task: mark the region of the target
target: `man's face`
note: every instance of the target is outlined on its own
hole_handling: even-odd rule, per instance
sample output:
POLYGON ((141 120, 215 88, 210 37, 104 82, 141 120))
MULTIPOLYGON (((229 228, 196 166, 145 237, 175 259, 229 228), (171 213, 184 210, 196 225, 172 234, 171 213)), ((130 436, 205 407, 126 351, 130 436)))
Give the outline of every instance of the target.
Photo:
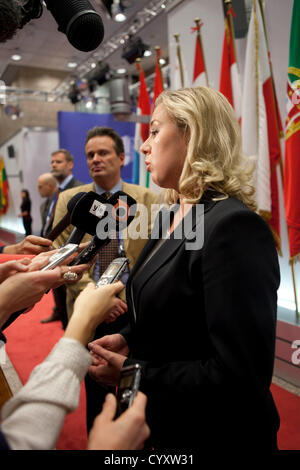
POLYGON ((47 182, 42 180, 38 180, 38 189, 40 196, 44 198, 46 197, 50 197, 53 193, 55 188, 50 184, 47 182))
POLYGON ((73 163, 72 161, 68 161, 64 153, 58 153, 56 154, 51 156, 51 172, 55 178, 59 179, 57 180, 62 180, 72 173, 73 163))
POLYGON ((90 139, 85 146, 85 150, 89 172, 92 179, 104 189, 109 190, 119 181, 120 177, 121 167, 123 166, 125 157, 124 153, 117 155, 112 138, 108 136, 97 136, 90 139))

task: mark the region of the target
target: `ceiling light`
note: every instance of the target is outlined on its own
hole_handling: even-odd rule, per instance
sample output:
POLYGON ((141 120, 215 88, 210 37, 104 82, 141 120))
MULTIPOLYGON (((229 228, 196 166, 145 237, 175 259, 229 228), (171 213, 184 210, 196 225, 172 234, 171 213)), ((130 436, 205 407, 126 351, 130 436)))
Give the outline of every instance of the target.
POLYGON ((160 58, 159 61, 160 65, 165 65, 166 64, 166 60, 164 58, 160 58))
POLYGON ((12 55, 11 58, 11 59, 15 61, 19 61, 23 58, 22 57, 20 54, 16 53, 12 55))
POLYGON ((127 69, 125 68, 119 68, 115 71, 119 74, 125 74, 127 71, 127 69))
POLYGON ((76 68, 78 64, 76 62, 72 61, 68 62, 67 66, 70 68, 76 68))
POLYGON ((148 57, 152 55, 152 53, 150 49, 146 49, 148 50, 145 50, 143 55, 144 57, 148 57))
POLYGON ((113 0, 110 11, 111 11, 111 16, 114 21, 118 22, 122 22, 126 21, 127 18, 124 12, 124 9, 122 3, 121 4, 120 0, 113 0))

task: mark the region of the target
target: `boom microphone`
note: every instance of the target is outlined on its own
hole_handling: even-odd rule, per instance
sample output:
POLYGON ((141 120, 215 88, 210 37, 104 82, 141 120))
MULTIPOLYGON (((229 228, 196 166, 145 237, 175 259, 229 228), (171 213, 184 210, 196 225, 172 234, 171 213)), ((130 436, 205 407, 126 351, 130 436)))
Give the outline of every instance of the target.
POLYGON ((45 0, 47 8, 51 13, 58 24, 58 30, 66 34, 69 41, 75 48, 85 52, 91 51, 97 48, 103 40, 104 34, 104 28, 102 20, 99 14, 94 9, 88 0, 45 0))
POLYGON ((21 22, 21 11, 19 3, 17 0, 0 0, 0 42, 4 42, 12 38, 18 29, 21 22))
MULTIPOLYGON (((103 40, 104 34, 104 28, 101 16, 97 13, 88 0, 44 0, 44 2, 58 24, 58 30, 66 34, 69 41, 75 48, 84 52, 88 52, 97 48, 103 40)), ((30 20, 39 18, 42 15, 43 9, 41 0, 0 0, 0 42, 4 42, 13 37, 19 27, 21 30, 30 20)))

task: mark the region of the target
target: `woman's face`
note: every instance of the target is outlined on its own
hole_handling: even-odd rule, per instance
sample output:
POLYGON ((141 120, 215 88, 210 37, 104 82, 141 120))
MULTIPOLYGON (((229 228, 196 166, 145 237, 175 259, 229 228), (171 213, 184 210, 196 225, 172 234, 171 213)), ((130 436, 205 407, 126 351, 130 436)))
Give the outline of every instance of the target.
POLYGON ((26 194, 23 190, 21 193, 21 198, 24 199, 26 198, 26 194))
POLYGON ((150 131, 149 138, 145 141, 141 147, 141 152, 145 153, 145 162, 148 170, 151 174, 152 180, 160 187, 178 190, 178 185, 187 151, 187 144, 185 135, 179 129, 170 117, 165 106, 161 104, 155 108, 150 125, 150 131))

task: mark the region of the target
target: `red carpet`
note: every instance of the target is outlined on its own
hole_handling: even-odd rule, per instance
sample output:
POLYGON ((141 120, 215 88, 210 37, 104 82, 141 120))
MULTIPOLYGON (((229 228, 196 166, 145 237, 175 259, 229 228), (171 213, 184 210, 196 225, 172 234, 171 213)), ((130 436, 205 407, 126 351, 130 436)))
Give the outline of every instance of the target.
MULTIPOLYGON (((27 381, 28 377, 34 366, 41 362, 47 355, 53 346, 63 334, 61 327, 60 322, 54 322, 47 324, 41 324, 40 319, 45 318, 51 314, 53 303, 52 293, 48 293, 35 308, 27 314, 20 317, 9 327, 5 331, 8 343, 6 348, 9 356, 23 383, 27 381)), ((272 391, 281 419, 281 425, 278 437, 278 442, 280 450, 300 450, 300 397, 297 396, 273 384, 272 391)), ((57 444, 57 450, 81 450, 86 448, 85 401, 85 392, 83 384, 82 386, 79 407, 75 412, 68 416, 57 444)))

